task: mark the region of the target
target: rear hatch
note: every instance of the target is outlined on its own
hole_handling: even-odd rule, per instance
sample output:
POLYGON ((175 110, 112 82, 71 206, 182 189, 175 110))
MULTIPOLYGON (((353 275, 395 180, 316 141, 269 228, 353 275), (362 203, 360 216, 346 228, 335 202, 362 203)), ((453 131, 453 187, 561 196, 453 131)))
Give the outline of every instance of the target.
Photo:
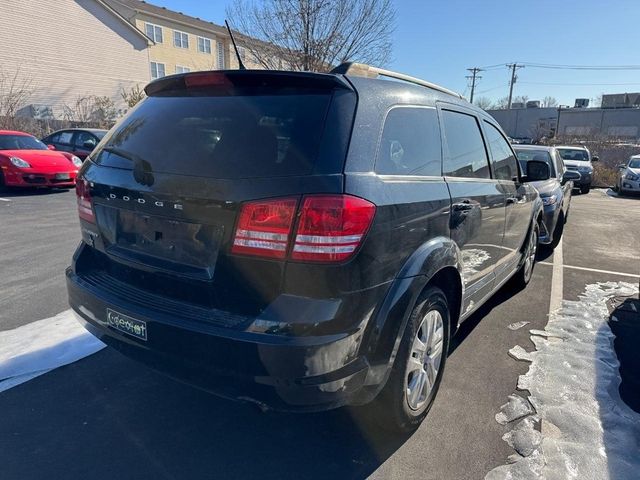
POLYGON ((340 194, 343 190, 343 169, 356 103, 356 95, 341 77, 321 74, 249 71, 203 72, 166 77, 147 86, 147 98, 129 113, 100 143, 82 170, 95 217, 94 222, 83 220, 83 237, 93 248, 91 261, 82 263, 94 281, 122 285, 181 301, 246 314, 257 314, 280 293, 286 261, 252 255, 231 254, 238 215, 243 204, 253 200, 281 197, 298 198, 307 193, 340 194))

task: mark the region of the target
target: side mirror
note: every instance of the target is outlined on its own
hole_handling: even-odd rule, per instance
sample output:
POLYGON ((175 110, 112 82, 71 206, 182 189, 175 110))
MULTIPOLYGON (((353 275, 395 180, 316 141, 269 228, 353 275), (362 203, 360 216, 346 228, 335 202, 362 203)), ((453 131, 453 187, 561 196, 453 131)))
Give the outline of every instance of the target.
POLYGON ((526 177, 524 180, 528 182, 538 181, 542 181, 546 180, 550 178, 550 168, 547 162, 534 160, 529 160, 526 164, 526 177))
POLYGON ((618 167, 620 169, 626 169, 627 165, 625 164, 619 164, 618 167))
POLYGON ((93 150, 95 147, 95 142, 91 141, 92 140, 88 140, 83 143, 83 148, 84 148, 88 150, 93 150))
POLYGON ((51 144, 47 144, 47 148, 50 150, 56 150, 56 147, 55 146, 51 144))
POLYGON ((575 171, 568 170, 563 174, 562 179, 562 184, 564 184, 568 181, 575 181, 580 180, 581 176, 581 174, 580 173, 575 171))
POLYGON ((592 156, 591 161, 594 162, 598 162, 599 160, 599 156, 592 156))

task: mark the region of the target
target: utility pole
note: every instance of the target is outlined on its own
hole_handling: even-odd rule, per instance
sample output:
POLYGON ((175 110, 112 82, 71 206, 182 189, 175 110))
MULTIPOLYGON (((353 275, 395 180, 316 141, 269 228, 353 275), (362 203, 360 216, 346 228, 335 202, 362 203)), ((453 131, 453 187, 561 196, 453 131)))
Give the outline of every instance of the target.
POLYGON ((507 64, 508 67, 512 69, 511 76, 510 87, 508 101, 508 109, 511 109, 513 90, 514 85, 517 79, 516 72, 517 68, 524 68, 524 65, 519 65, 516 63, 512 63, 514 64, 507 64))
POLYGON ((471 72, 473 74, 469 76, 466 76, 467 79, 471 79, 471 86, 470 103, 473 103, 474 93, 475 88, 477 79, 481 79, 483 77, 476 75, 483 70, 477 67, 473 67, 475 68, 468 68, 467 70, 471 72))

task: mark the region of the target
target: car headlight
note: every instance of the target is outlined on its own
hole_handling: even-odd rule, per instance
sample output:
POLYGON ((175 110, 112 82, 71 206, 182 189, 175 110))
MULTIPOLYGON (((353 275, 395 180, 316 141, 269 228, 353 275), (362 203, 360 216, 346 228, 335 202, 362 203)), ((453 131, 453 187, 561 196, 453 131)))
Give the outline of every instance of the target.
POLYGON ((633 181, 637 181, 640 177, 640 175, 632 173, 633 172, 629 172, 625 175, 625 179, 633 181))
POLYGON ((541 197, 544 206, 545 205, 546 206, 555 204, 557 200, 557 196, 555 195, 551 195, 549 196, 541 197))
POLYGON ((10 157, 10 162, 15 166, 21 168, 31 168, 31 166, 29 163, 18 157, 10 157))
POLYGON ((80 167, 81 167, 83 163, 81 159, 78 157, 74 155, 72 157, 71 155, 71 160, 74 165, 79 168, 80 167))
POLYGON ((581 172, 590 173, 594 172, 593 171, 593 167, 591 166, 582 166, 577 169, 581 172))

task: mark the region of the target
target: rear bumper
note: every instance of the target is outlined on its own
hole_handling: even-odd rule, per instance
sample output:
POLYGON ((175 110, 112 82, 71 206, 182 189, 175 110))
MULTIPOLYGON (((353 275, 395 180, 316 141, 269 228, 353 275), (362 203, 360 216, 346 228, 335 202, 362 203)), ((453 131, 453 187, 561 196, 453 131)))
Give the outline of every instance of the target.
POLYGON ((358 356, 363 330, 334 335, 291 337, 243 331, 216 326, 188 318, 181 318, 140 306, 122 297, 116 297, 85 282, 69 268, 66 273, 70 305, 85 328, 101 340, 124 354, 172 377, 230 399, 257 403, 265 407, 287 411, 310 411, 331 409, 347 404, 365 403, 378 391, 376 387, 365 388, 369 367, 366 357, 358 356), (146 323, 147 340, 142 340, 114 329, 107 321, 108 308, 146 323))
POLYGON ((72 172, 42 173, 27 171, 21 171, 10 169, 3 169, 5 185, 13 187, 58 187, 67 188, 75 186, 76 176, 77 172, 72 172), (65 175, 69 177, 65 179, 55 178, 61 175, 65 175))

